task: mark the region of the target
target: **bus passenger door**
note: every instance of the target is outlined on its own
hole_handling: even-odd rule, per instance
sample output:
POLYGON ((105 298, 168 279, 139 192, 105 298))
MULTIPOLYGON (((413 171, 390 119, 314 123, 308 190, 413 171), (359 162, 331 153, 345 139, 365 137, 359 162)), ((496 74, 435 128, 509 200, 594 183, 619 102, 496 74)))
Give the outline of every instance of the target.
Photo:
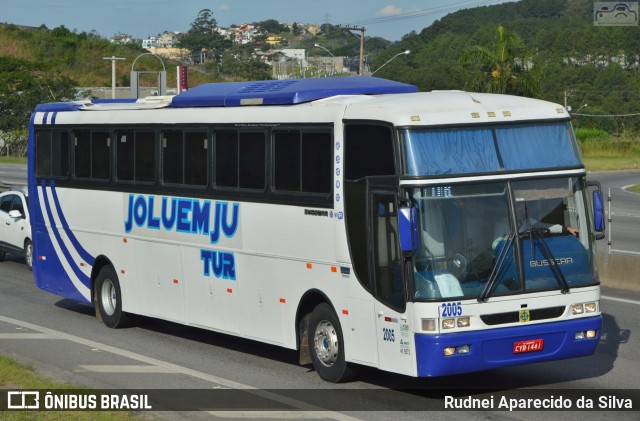
POLYGON ((406 374, 413 375, 415 370, 415 366, 413 354, 413 337, 408 321, 410 320, 406 303, 406 285, 403 273, 403 258, 400 250, 398 232, 398 206, 395 189, 380 190, 372 189, 369 196, 370 210, 369 233, 369 254, 374 282, 376 333, 378 352, 378 364, 380 369, 406 374))

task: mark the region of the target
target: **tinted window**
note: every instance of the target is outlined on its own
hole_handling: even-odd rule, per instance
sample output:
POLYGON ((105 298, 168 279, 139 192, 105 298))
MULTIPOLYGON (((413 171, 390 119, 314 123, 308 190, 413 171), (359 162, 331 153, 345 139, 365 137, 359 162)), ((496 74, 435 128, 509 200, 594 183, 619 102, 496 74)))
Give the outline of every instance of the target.
POLYGON ((266 184, 266 142, 264 132, 249 132, 221 131, 216 133, 215 160, 216 164, 215 175, 215 182, 217 186, 222 187, 244 188, 249 189, 264 189, 266 184))
POLYGON ((203 186, 207 184, 207 132, 191 131, 187 132, 177 131, 163 131, 163 180, 168 183, 196 185, 203 186))
POLYGON ((91 178, 102 179, 110 179, 110 149, 109 134, 106 132, 92 132, 91 157, 92 166, 91 173, 91 178))
POLYGON ((167 183, 173 183, 178 184, 183 182, 183 154, 182 131, 163 131, 163 181, 167 183))
POLYGON ((215 138, 215 185, 222 187, 237 187, 238 183, 238 133, 234 131, 221 131, 216 133, 215 138))
POLYGON ((300 150, 300 134, 297 130, 293 132, 278 132, 274 134, 274 186, 276 190, 289 191, 300 191, 301 182, 300 175, 300 165, 301 161, 300 150))
POLYGON ((373 125, 365 125, 351 124, 346 127, 345 138, 345 179, 354 180, 369 176, 384 175, 395 175, 393 141, 391 131, 388 127, 373 125))
POLYGON ((303 133, 302 140, 302 161, 301 166, 302 192, 329 193, 331 192, 333 162, 332 161, 333 152, 332 145, 332 139, 330 133, 303 133))
POLYGON ((117 142, 116 146, 117 162, 117 174, 118 180, 129 181, 151 182, 155 181, 155 169, 156 158, 155 154, 156 146, 154 132, 148 131, 136 131, 129 130, 125 131, 118 131, 116 136, 117 142))
POLYGON ((291 131, 289 132, 276 132, 274 136, 274 186, 276 190, 315 193, 327 193, 331 192, 332 170, 332 139, 329 133, 291 131))
POLYGON ((110 141, 108 132, 102 131, 79 130, 74 132, 74 163, 75 177, 99 179, 105 180, 110 178, 110 141))
POLYGON ((245 133, 240 132, 239 167, 239 187, 251 189, 264 189, 265 185, 265 167, 266 163, 265 155, 266 151, 265 142, 265 137, 263 133, 253 133, 249 132, 245 133))
POLYGON ((184 172, 184 183, 192 185, 207 185, 207 132, 186 132, 184 140, 185 157, 184 172))
POLYGON ((13 200, 14 195, 9 195, 2 197, 0 203, 0 211, 7 213, 11 211, 13 200))

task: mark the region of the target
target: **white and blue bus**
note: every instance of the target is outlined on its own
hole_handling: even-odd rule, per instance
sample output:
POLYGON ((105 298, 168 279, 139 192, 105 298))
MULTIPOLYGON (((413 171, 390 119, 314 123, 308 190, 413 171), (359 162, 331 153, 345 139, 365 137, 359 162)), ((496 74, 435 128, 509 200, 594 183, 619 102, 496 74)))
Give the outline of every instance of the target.
POLYGON ((418 92, 415 86, 369 77, 334 78, 206 84, 174 96, 125 101, 64 102, 38 105, 31 119, 29 153, 29 190, 34 240, 34 272, 37 286, 56 295, 95 305, 97 317, 112 329, 130 324, 139 314, 299 350, 301 363, 311 363, 322 378, 335 383, 351 378, 353 363, 419 377, 440 376, 594 354, 602 328, 594 240, 603 233, 602 193, 588 182, 567 111, 559 105, 526 98, 455 91, 418 92))

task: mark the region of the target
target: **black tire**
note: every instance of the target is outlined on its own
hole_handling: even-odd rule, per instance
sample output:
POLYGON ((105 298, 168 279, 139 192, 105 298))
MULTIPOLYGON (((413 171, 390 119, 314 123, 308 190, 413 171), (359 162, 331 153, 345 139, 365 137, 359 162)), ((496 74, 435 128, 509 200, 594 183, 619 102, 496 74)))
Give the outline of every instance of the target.
POLYGON ((120 287, 116 272, 110 265, 102 267, 96 279, 95 286, 95 305, 104 324, 110 328, 123 328, 131 325, 133 321, 132 316, 122 311, 122 299, 120 287))
POLYGON ((329 304, 324 303, 320 303, 312 312, 309 319, 308 331, 309 347, 312 363, 314 368, 318 374, 323 380, 334 383, 346 382, 354 378, 353 370, 345 360, 344 343, 342 330, 337 316, 329 304))
POLYGON ((31 241, 27 239, 26 241, 25 239, 24 250, 24 254, 25 262, 27 266, 27 267, 31 272, 33 269, 33 245, 31 241))
POLYGON ((6 256, 6 252, 2 251, 0 251, 0 262, 4 261, 6 256))

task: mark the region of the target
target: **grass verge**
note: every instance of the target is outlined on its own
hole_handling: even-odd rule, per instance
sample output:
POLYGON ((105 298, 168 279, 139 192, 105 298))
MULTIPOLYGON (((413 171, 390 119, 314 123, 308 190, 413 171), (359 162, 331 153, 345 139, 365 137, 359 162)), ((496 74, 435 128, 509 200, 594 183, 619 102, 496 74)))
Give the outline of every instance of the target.
MULTIPOLYGON (((38 375, 33 368, 19 363, 11 358, 0 355, 0 389, 15 389, 22 390, 35 389, 44 390, 85 389, 76 386, 55 382, 38 375)), ((69 420, 90 421, 94 420, 103 421, 129 421, 145 419, 151 419, 147 415, 139 416, 132 412, 108 411, 104 412, 100 411, 4 411, 0 417, 4 421, 20 421, 45 419, 55 421, 65 421, 69 420)))
POLYGON ((25 157, 5 156, 0 156, 0 164, 8 164, 23 165, 27 165, 27 158, 25 157))

